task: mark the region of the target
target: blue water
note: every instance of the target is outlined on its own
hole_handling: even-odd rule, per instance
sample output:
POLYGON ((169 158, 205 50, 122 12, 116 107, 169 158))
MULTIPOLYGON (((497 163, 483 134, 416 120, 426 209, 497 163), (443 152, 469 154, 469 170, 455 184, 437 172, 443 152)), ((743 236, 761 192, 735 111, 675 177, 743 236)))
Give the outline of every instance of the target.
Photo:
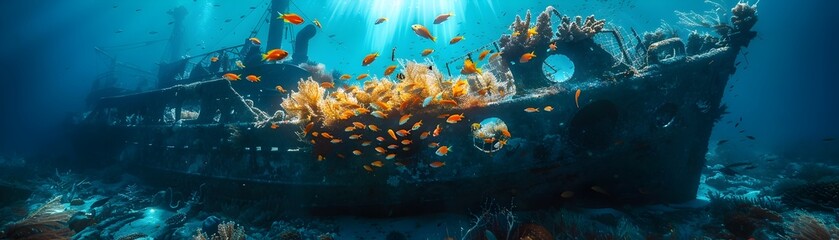
MULTIPOLYGON (((62 143, 56 135, 68 115, 87 110, 85 100, 95 77, 104 71, 107 63, 93 49, 104 49, 122 62, 155 74, 171 33, 171 18, 165 12, 180 5, 186 7, 185 36, 182 55, 194 56, 224 47, 241 44, 263 19, 269 0, 187 0, 157 1, 101 0, 32 0, 0 2, 0 68, 3 76, 0 100, 0 155, 37 155, 62 143)), ((790 154, 805 158, 839 161, 839 145, 824 138, 839 138, 839 82, 837 76, 839 48, 835 42, 839 32, 836 3, 825 1, 790 1, 762 0, 758 8, 759 21, 754 29, 759 34, 737 59, 742 63, 731 78, 723 99, 729 111, 715 127, 710 142, 712 152, 718 140, 728 140, 738 148, 730 157, 748 158, 768 154, 790 154), (756 137, 754 141, 744 140, 747 135, 756 137)), ((440 63, 461 56, 466 52, 494 41, 502 34, 510 34, 508 27, 516 15, 522 15, 529 9, 536 15, 550 5, 567 15, 593 15, 615 25, 644 32, 653 31, 664 21, 677 28, 684 38, 693 29, 678 24, 674 10, 701 12, 710 6, 699 0, 669 1, 641 0, 569 0, 565 1, 393 0, 293 0, 289 12, 300 14, 309 23, 316 18, 324 25, 310 43, 309 58, 326 65, 327 70, 337 70, 344 73, 380 75, 390 63, 382 60, 363 68, 360 63, 365 55, 376 52, 390 59, 391 49, 396 48, 398 58, 421 60, 420 51, 432 47, 436 51, 429 58, 440 63), (418 23, 428 26, 438 39, 436 43, 420 38, 409 27, 418 23), (455 13, 446 23, 436 25, 430 23, 439 13, 455 13), (454 46, 447 43, 454 36, 465 36, 464 40, 454 46), (378 25, 372 23, 382 16, 389 21, 378 25)), ((120 83, 121 87, 133 88, 142 80, 135 78, 120 83)), ((267 42, 267 23, 255 36, 267 42)), ((293 41, 289 35, 282 43, 283 48, 290 49, 293 41)), ((296 33, 303 26, 291 26, 291 32, 296 33)))

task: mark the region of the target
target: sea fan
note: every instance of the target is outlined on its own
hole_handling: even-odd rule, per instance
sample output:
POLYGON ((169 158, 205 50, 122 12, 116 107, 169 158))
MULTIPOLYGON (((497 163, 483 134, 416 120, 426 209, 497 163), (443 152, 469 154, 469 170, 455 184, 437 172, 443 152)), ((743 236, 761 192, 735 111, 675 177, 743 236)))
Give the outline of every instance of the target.
POLYGON ((3 239, 22 239, 35 240, 48 239, 52 240, 61 239, 69 239, 75 234, 73 230, 69 229, 67 222, 70 218, 72 212, 65 210, 61 203, 61 196, 57 196, 52 199, 20 221, 14 223, 6 229, 3 239))

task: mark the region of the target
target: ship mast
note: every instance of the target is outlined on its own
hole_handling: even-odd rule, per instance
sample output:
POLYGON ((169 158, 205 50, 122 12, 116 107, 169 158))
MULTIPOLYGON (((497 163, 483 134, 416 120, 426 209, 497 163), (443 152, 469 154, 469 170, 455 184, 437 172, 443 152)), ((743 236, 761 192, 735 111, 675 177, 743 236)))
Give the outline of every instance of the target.
MULTIPOLYGON (((285 24, 283 20, 270 20, 269 28, 267 45, 267 49, 278 49, 282 47, 282 41, 285 24)), ((269 19, 273 19, 274 14, 280 13, 284 13, 288 10, 289 6, 290 0, 272 0, 271 3, 269 15, 269 19)))
POLYGON ((170 38, 168 44, 167 48, 163 56, 163 62, 174 62, 180 59, 182 52, 183 40, 184 32, 183 21, 185 17, 188 13, 184 6, 180 6, 169 11, 166 13, 173 17, 173 30, 170 38))

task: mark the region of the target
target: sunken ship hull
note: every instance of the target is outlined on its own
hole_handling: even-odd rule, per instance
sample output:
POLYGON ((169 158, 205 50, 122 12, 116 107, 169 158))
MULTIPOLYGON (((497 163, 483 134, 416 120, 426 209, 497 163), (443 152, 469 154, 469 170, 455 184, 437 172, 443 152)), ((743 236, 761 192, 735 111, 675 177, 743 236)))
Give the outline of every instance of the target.
MULTIPOLYGON (((396 111, 384 119, 367 114, 353 116, 336 124, 315 126, 307 130, 305 122, 287 117, 281 112, 280 102, 285 94, 255 87, 246 81, 208 80, 141 93, 101 99, 78 129, 77 149, 82 158, 124 163, 138 175, 151 182, 188 191, 203 185, 207 197, 237 202, 268 201, 288 209, 300 209, 306 213, 327 214, 398 215, 478 206, 488 199, 513 199, 519 208, 535 208, 561 204, 599 205, 675 203, 694 200, 711 130, 725 110, 721 102, 729 76, 734 73, 737 54, 754 36, 749 27, 734 27, 720 39, 691 37, 686 44, 676 37, 645 44, 644 67, 619 66, 613 57, 594 59, 603 49, 590 47, 593 41, 563 41, 561 35, 521 50, 547 50, 549 43, 561 46, 553 53, 567 55, 577 65, 575 76, 567 82, 551 83, 516 62, 517 58, 506 56, 516 49, 514 40, 500 40, 504 53, 495 63, 509 67, 509 72, 516 80, 517 93, 486 105, 440 110, 431 109, 412 112, 411 123, 422 119, 422 128, 396 140, 385 131, 412 127, 400 124, 397 117, 408 113, 396 111), (509 135, 500 147, 495 139, 488 142, 476 133, 485 123, 505 124, 509 135), (389 158, 349 136, 359 134, 377 146, 397 145, 389 158), (381 130, 344 131, 353 122, 377 125, 381 130), (464 120, 450 124, 442 114, 463 114, 464 120), (442 127, 439 136, 424 137, 420 132, 433 130, 438 125, 442 127), (435 144, 450 146, 450 151, 441 157, 435 144), (313 132, 330 133, 332 138, 313 136, 313 132), (381 168, 369 165, 375 159, 385 163, 381 168), (432 162, 445 162, 444 167, 431 167, 432 162), (584 64, 589 61, 600 61, 608 64, 584 64), (340 144, 330 139, 343 139, 340 144)), ((267 64, 262 67, 277 72, 276 83, 291 86, 300 70, 285 64, 267 64)), ((553 14, 553 8, 542 14, 553 14)))

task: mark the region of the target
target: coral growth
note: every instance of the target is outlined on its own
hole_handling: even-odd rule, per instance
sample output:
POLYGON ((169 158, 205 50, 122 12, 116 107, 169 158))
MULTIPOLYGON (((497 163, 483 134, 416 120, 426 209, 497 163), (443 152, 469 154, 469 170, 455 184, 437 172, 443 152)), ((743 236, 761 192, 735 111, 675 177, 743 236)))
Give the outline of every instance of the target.
POLYGON ((830 209, 839 207, 839 182, 827 182, 825 183, 813 183, 788 190, 784 193, 782 198, 785 203, 801 207, 812 207, 830 209))
POLYGON ((786 225, 787 229, 790 233, 789 238, 799 240, 817 240, 834 239, 839 238, 839 228, 835 227, 829 228, 820 220, 818 218, 804 212, 798 212, 793 215, 794 221, 786 225))
POLYGON ((377 78, 364 82, 362 86, 348 86, 334 90, 328 90, 311 78, 307 80, 301 80, 298 84, 298 91, 294 91, 280 104, 291 118, 295 118, 304 123, 317 122, 322 126, 329 126, 339 121, 366 114, 376 111, 386 114, 396 111, 407 112, 420 111, 425 108, 465 108, 477 106, 484 106, 490 102, 502 99, 507 91, 514 91, 510 83, 500 81, 490 72, 468 77, 471 81, 458 79, 444 80, 442 74, 434 68, 432 63, 419 63, 411 61, 402 61, 404 79, 399 82, 395 82, 387 78, 377 78), (442 100, 451 100, 455 104, 438 104, 442 100), (424 100, 431 100, 428 106, 423 106, 424 100))
POLYGON ((56 196, 23 219, 14 223, 7 227, 2 239, 29 239, 33 240, 44 239, 69 239, 74 235, 74 231, 69 228, 67 223, 71 216, 72 212, 65 210, 61 203, 61 196, 56 196))
POLYGON ((708 196, 711 200, 710 209, 711 215, 721 222, 728 233, 738 238, 746 238, 753 237, 756 231, 782 221, 782 216, 775 210, 782 209, 782 206, 773 200, 765 198, 757 199, 751 199, 738 196, 726 196, 715 194, 708 196))
POLYGON ((236 225, 233 221, 224 223, 218 225, 218 233, 214 234, 210 237, 203 233, 202 233, 201 229, 198 229, 196 235, 192 236, 194 240, 242 240, 246 239, 246 235, 243 227, 236 225))
POLYGON ((590 39, 603 30, 605 23, 604 19, 596 20, 593 14, 585 19, 584 23, 581 16, 576 16, 574 22, 567 16, 562 16, 561 23, 556 34, 559 40, 565 42, 570 42, 581 41, 586 39, 590 39))
POLYGON ((324 64, 318 63, 305 62, 298 65, 311 74, 313 80, 320 83, 325 82, 334 82, 334 79, 331 73, 328 73, 324 64))
POLYGON ((730 20, 736 30, 745 31, 749 30, 756 24, 757 20, 757 3, 750 5, 744 2, 740 2, 731 9, 732 16, 730 20))

